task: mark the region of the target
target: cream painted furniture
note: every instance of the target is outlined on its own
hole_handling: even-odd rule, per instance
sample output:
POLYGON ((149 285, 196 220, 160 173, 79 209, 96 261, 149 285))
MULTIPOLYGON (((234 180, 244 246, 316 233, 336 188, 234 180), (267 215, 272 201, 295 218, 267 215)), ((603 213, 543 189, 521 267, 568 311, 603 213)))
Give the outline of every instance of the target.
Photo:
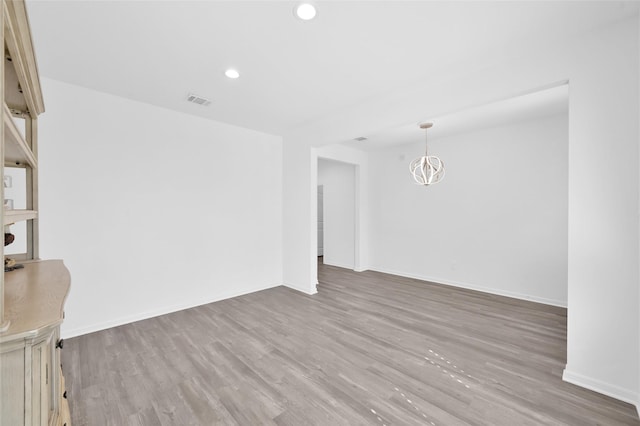
POLYGON ((70 425, 68 408, 63 387, 63 379, 60 364, 60 350, 63 344, 59 336, 60 325, 63 319, 63 305, 69 289, 70 277, 61 260, 49 260, 46 261, 25 262, 25 268, 5 274, 5 316, 10 322, 9 329, 0 334, 0 394, 2 398, 0 408, 0 425, 70 425))
MULTIPOLYGON (((27 253, 10 256, 24 264, 25 268, 3 273, 0 277, 0 425, 15 426, 70 426, 69 414, 60 362, 60 351, 63 345, 60 335, 60 325, 64 317, 63 306, 71 284, 69 274, 61 260, 38 261, 38 206, 37 117, 44 111, 44 107, 25 4, 23 0, 0 0, 0 30, 4 43, 4 56, 0 70, 0 91, 4 103, 0 109, 2 119, 0 151, 4 160, 0 165, 3 177, 7 167, 25 168, 27 209, 21 210, 1 210, 3 226, 25 221, 27 232, 27 253)), ((4 200, 4 184, 0 191, 4 200)))

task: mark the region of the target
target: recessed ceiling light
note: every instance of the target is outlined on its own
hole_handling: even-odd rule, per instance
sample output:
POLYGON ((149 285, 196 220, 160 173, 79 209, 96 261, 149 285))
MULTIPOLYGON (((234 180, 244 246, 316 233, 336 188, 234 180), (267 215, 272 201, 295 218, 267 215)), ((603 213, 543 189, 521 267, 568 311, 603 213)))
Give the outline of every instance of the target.
POLYGON ((294 8, 295 16, 301 19, 306 21, 314 19, 317 15, 317 11, 314 5, 309 3, 301 3, 294 8))
POLYGON ((229 78, 233 79, 237 79, 240 75, 238 71, 234 69, 229 69, 225 71, 225 75, 229 78))

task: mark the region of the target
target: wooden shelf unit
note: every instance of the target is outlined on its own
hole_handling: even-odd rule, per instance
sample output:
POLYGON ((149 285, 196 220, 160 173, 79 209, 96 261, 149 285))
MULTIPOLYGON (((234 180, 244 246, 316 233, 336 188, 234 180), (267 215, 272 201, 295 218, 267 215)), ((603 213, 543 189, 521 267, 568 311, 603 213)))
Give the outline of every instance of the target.
MULTIPOLYGON (((61 261, 39 261, 38 240, 38 116, 45 111, 25 2, 21 0, 0 0, 0 33, 4 42, 4 57, 0 66, 0 91, 3 101, 0 117, 2 121, 0 150, 3 160, 0 164, 0 172, 4 176, 6 167, 25 168, 26 188, 26 210, 1 210, 3 226, 25 221, 27 230, 27 253, 11 256, 21 260, 25 268, 3 273, 0 277, 0 384, 0 425, 25 426, 70 426, 69 412, 60 362, 61 349, 60 326, 64 317, 64 305, 70 286, 69 273, 61 261), (24 131, 19 126, 20 120, 24 120, 24 131)), ((1 199, 5 197, 3 184, 0 188, 1 199)))
MULTIPOLYGON (((3 101, 0 117, 2 121, 1 132, 2 137, 1 152, 3 160, 0 167, 3 177, 7 166, 25 168, 26 184, 26 209, 22 211, 18 210, 2 210, 2 222, 4 226, 21 221, 27 221, 27 253, 15 257, 29 260, 38 259, 38 214, 37 121, 38 115, 44 112, 44 106, 32 41, 26 7, 24 0, 0 0, 2 5, 0 9, 0 33, 4 42, 4 56, 0 70, 0 91, 3 101), (19 130, 14 118, 24 121, 24 133, 19 130)), ((4 314, 4 273, 0 278, 0 330, 7 328, 7 319, 4 314)), ((0 188, 0 194, 4 200, 4 184, 0 188)), ((4 258, 4 246, 2 253, 4 258)))
POLYGON ((37 169, 37 160, 29 145, 18 129, 16 123, 12 120, 12 115, 8 107, 5 102, 3 112, 5 145, 4 160, 5 166, 20 167, 29 167, 33 169, 37 169))
POLYGON ((30 220, 37 218, 38 213, 33 210, 29 210, 15 209, 13 210, 5 210, 4 212, 3 225, 8 225, 23 221, 30 220))

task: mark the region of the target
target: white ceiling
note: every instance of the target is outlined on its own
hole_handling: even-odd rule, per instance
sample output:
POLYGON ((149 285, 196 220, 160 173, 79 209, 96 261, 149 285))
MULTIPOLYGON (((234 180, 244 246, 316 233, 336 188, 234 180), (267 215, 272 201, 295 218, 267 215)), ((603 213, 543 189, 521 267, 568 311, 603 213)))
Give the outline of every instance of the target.
MULTIPOLYGON (((450 136, 475 130, 563 114, 568 114, 568 84, 555 87, 484 105, 459 111, 455 113, 439 117, 432 117, 427 121, 433 123, 433 127, 428 130, 429 141, 436 141, 450 136)), ((368 140, 361 141, 351 140, 342 144, 366 151, 383 149, 389 146, 419 142, 424 143, 425 137, 424 130, 420 129, 419 123, 408 123, 404 125, 387 129, 383 132, 372 135, 364 135, 368 140)))
POLYGON ((41 75, 155 105, 274 134, 283 134, 289 129, 309 123, 417 83, 445 78, 453 68, 479 69, 534 48, 538 48, 638 13, 638 3, 610 1, 529 2, 343 1, 316 1, 319 11, 317 20, 306 22, 293 18, 294 1, 43 1, 27 0, 41 75), (208 108, 185 102, 188 92, 213 100, 208 108), (238 80, 227 79, 224 75, 226 67, 234 67, 242 74, 238 80))

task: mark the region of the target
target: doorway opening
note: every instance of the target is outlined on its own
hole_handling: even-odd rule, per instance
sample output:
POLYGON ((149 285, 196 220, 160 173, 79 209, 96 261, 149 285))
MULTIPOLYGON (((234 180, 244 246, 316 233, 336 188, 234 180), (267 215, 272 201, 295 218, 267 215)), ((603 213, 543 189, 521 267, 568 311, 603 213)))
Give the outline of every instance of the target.
POLYGON ((323 158, 318 158, 318 205, 317 209, 318 225, 318 258, 325 264, 354 270, 356 266, 356 237, 357 233, 356 218, 356 165, 323 158))

